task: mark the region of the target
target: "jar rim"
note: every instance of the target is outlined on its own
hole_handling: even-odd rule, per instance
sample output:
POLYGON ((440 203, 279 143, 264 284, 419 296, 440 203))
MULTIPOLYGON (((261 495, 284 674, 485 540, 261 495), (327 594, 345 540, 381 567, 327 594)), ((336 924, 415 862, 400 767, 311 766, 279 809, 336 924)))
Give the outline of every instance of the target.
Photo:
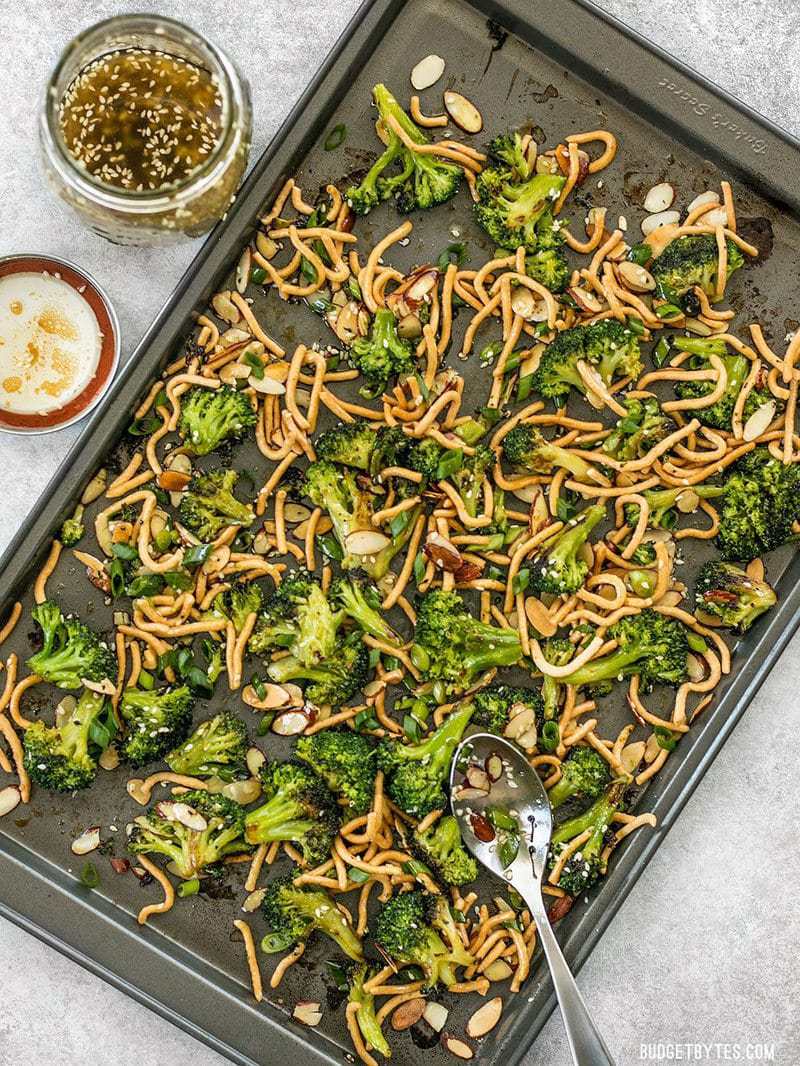
POLYGON ((43 140, 52 162, 65 182, 101 207, 126 213, 143 214, 175 209, 192 200, 214 185, 226 167, 233 141, 238 139, 236 115, 244 106, 241 83, 235 66, 224 52, 187 24, 166 16, 141 13, 117 15, 93 24, 79 33, 65 46, 47 83, 41 121, 43 140), (80 166, 65 144, 58 122, 58 108, 63 91, 59 93, 59 83, 68 64, 86 44, 121 27, 133 32, 146 30, 156 35, 163 34, 167 45, 170 29, 177 35, 185 35, 204 57, 218 82, 222 99, 221 133, 208 159, 183 179, 160 190, 134 191, 117 189, 95 178, 80 166))

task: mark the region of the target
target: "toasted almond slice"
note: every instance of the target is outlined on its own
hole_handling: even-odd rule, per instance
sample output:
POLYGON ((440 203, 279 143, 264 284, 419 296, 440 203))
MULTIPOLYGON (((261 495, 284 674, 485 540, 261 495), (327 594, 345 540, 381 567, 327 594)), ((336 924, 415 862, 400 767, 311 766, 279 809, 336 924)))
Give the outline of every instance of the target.
POLYGON ((503 1008, 502 997, 497 996, 487 1002, 477 1009, 467 1022, 466 1029, 467 1035, 476 1039, 485 1035, 493 1029, 500 1019, 503 1008))
POLYGON ((177 471, 186 474, 192 474, 192 466, 191 459, 182 451, 176 451, 171 453, 165 463, 166 469, 177 471))
POLYGON ((469 134, 477 134, 483 128, 483 119, 481 113, 473 103, 460 93, 448 89, 443 95, 444 106, 455 124, 469 134))
POLYGON ((242 699, 245 704, 258 710, 269 710, 287 706, 291 703, 289 692, 284 686, 267 682, 264 686, 264 697, 260 698, 252 685, 247 685, 242 691, 242 699))
POLYGON ((222 570, 230 562, 231 553, 229 545, 220 545, 211 552, 202 567, 202 571, 207 575, 215 574, 222 570))
POLYGON ((537 497, 541 495, 541 490, 539 485, 535 484, 531 484, 517 489, 512 490, 514 496, 526 503, 530 504, 534 502, 537 497))
POLYGON ((351 532, 345 540, 345 548, 348 553, 361 556, 366 556, 379 553, 391 543, 390 539, 380 531, 364 529, 351 532))
POLYGON ((466 781, 471 788, 484 792, 489 792, 491 783, 489 777, 484 769, 476 765, 472 765, 468 767, 465 775, 466 781))
POLYGON ((224 784, 221 790, 221 794, 227 798, 241 805, 247 805, 258 799, 261 794, 261 784, 256 778, 253 777, 231 782, 224 784))
POLYGON ((269 551, 271 546, 266 532, 262 529, 255 535, 252 546, 254 553, 261 555, 266 555, 269 551))
POLYGON ((421 91, 433 85, 443 74, 445 67, 445 60, 437 54, 429 54, 417 63, 412 69, 410 76, 411 83, 414 89, 421 91))
MULTIPOLYGON (((332 529, 332 524, 330 520, 326 515, 322 515, 317 522, 316 533, 320 536, 328 532, 332 529)), ((299 540, 304 540, 308 529, 308 519, 297 525, 294 530, 295 535, 299 540)))
POLYGON ((194 808, 187 804, 182 802, 177 802, 172 805, 172 811, 173 819, 193 831, 201 832, 208 828, 207 819, 194 808))
POLYGON ((535 718, 534 711, 532 707, 522 705, 518 713, 511 716, 504 730, 504 735, 510 739, 516 740, 529 730, 535 726, 535 718))
POLYGON ((223 383, 231 386, 235 386, 237 381, 249 378, 252 373, 252 368, 242 363, 233 361, 220 369, 219 376, 223 383))
POLYGON ((647 236, 655 230, 663 226, 678 223, 680 218, 679 212, 672 210, 666 210, 648 216, 642 221, 641 228, 643 235, 647 236))
POLYGON ((720 206, 709 211, 701 217, 704 224, 716 227, 717 225, 727 226, 728 222, 727 210, 724 206, 720 206))
POLYGON ((94 826, 80 834, 71 844, 71 851, 76 855, 85 855, 97 849, 100 844, 100 826, 94 826))
POLYGON ((235 285, 238 293, 243 295, 246 290, 250 277, 251 265, 251 252, 249 247, 246 247, 241 256, 236 268, 235 285))
POLYGON ((399 290, 405 298, 407 302, 410 301, 413 309, 421 303, 429 301, 432 293, 438 281, 439 271, 434 267, 421 267, 408 276, 408 286, 399 290))
POLYGON ((463 1060, 471 1060, 474 1056, 473 1049, 464 1041, 451 1035, 447 1035, 442 1038, 442 1046, 453 1055, 463 1060))
POLYGON ((746 573, 751 580, 760 582, 764 580, 765 576, 765 570, 763 562, 760 558, 755 558, 749 562, 746 568, 746 573))
POLYGON ((694 513, 699 505, 700 498, 696 492, 690 489, 687 489, 679 494, 676 500, 676 507, 679 512, 685 514, 694 513))
POLYGON ((87 505, 98 499, 105 491, 108 480, 108 474, 105 469, 101 469, 90 481, 84 490, 81 497, 81 503, 87 505))
POLYGON ((247 378, 249 386, 259 393, 267 395, 284 395, 286 391, 285 385, 280 381, 265 372, 263 378, 257 378, 252 374, 247 378))
POLYGON ((669 182, 663 182, 652 187, 645 196, 643 204, 645 211, 652 214, 663 212, 670 208, 674 202, 675 194, 675 189, 669 182))
MULTIPOLYGON (((591 293, 579 286, 575 286, 568 289, 569 294, 575 301, 583 311, 590 313, 597 313, 602 310, 603 305, 599 299, 591 293)), ((522 377, 522 371, 520 373, 522 377)))
POLYGON ((391 1015, 390 1023, 393 1030, 398 1031, 403 1031, 409 1028, 417 1022, 422 1017, 426 1007, 426 1000, 420 997, 405 1001, 398 1006, 391 1015))
POLYGON ((441 1032, 445 1025, 449 1014, 448 1010, 443 1004, 433 1001, 427 1003, 423 1012, 423 1016, 434 1031, 441 1032))
POLYGON ((101 768, 107 771, 111 771, 117 768, 120 762, 119 753, 114 745, 109 745, 101 754, 98 759, 98 763, 101 768))
POLYGON ((55 709, 55 724, 58 729, 63 723, 75 710, 77 706, 77 699, 70 694, 62 697, 55 709))
POLYGON ((488 795, 488 789, 482 789, 469 786, 462 786, 455 791, 454 795, 456 799, 466 801, 474 799, 481 799, 488 795))
POLYGON ((463 561, 462 557, 455 545, 442 535, 436 532, 432 532, 428 536, 423 547, 423 552, 434 564, 437 568, 452 573, 457 572, 461 566, 463 561))
POLYGON ((250 893, 245 899, 242 905, 242 910, 247 913, 253 913, 259 909, 266 893, 266 888, 260 888, 250 893))
POLYGON ((486 758, 485 765, 485 771, 488 778, 491 783, 499 781, 503 774, 503 762, 499 755, 492 753, 486 758))
POLYGON ((713 190, 709 190, 696 196, 689 204, 686 209, 688 214, 697 208, 707 204, 719 202, 719 194, 713 190))
POLYGON ((249 771, 253 777, 256 777, 266 761, 266 757, 260 749, 252 745, 247 751, 246 756, 246 764, 249 771))
POLYGON ((4 816, 12 811, 18 806, 21 801, 21 795, 19 789, 16 785, 11 785, 0 790, 0 817, 4 816))
POLYGON ((422 323, 419 317, 416 313, 410 313, 403 316, 398 323, 397 328, 398 335, 406 339, 416 339, 422 335, 422 323))
POLYGON ((547 610, 539 599, 533 596, 530 596, 525 599, 525 612, 529 622, 542 636, 547 637, 553 636, 557 630, 557 626, 552 620, 547 610))
POLYGON ((509 964, 502 959, 497 959, 486 968, 484 972, 485 976, 492 982, 496 982, 508 979, 512 975, 513 971, 509 964))
POLYGON ((697 335, 707 337, 712 335, 713 331, 709 326, 697 318, 691 317, 687 317, 684 322, 684 328, 688 331, 697 335))
POLYGON ((755 410, 749 417, 745 423, 743 429, 743 440, 747 442, 755 440, 763 433, 764 433, 774 418, 776 409, 776 403, 774 399, 770 399, 755 410))
POLYGON ((293 1017, 298 1021, 307 1026, 313 1027, 319 1024, 322 1018, 322 1012, 319 1002, 307 1001, 301 1001, 296 1004, 293 1011, 293 1017))
POLYGON ((627 773, 633 775, 644 757, 645 751, 645 744, 642 740, 627 745, 621 750, 620 759, 623 767, 627 773))
POLYGON ((265 259, 270 260, 275 257, 279 249, 279 245, 260 230, 255 241, 257 250, 265 259))
POLYGON ((689 680, 696 683, 702 681, 705 676, 705 665, 702 659, 690 651, 687 655, 687 671, 689 680))
POLYGON ((295 524, 306 521, 311 515, 310 509, 304 505, 290 501, 285 504, 284 509, 284 517, 287 522, 291 524, 295 524))
POLYGON ((272 731, 278 735, 283 736, 295 736, 301 734, 309 724, 309 718, 307 713, 303 710, 295 709, 284 711, 277 715, 272 724, 272 731))
POLYGON ((82 677, 81 682, 84 687, 99 694, 110 696, 115 695, 116 689, 110 679, 106 678, 98 682, 83 678, 82 677))
POLYGON ((268 364, 264 369, 265 376, 270 377, 280 382, 284 382, 287 380, 290 368, 288 363, 283 360, 277 360, 268 364))
POLYGON ((228 290, 214 294, 211 303, 216 316, 231 325, 237 325, 241 319, 241 315, 238 309, 232 300, 230 291, 228 290))
POLYGON ((520 315, 525 321, 536 322, 546 321, 548 316, 547 305, 543 298, 537 297, 529 288, 522 286, 518 286, 511 293, 511 306, 514 313, 520 315))
POLYGON ((653 291, 655 287, 655 280, 650 272, 644 267, 630 260, 625 260, 616 267, 618 275, 628 290, 635 293, 643 293, 653 291))
POLYGON ((659 744, 655 733, 652 733, 648 738, 645 748, 644 760, 647 765, 651 764, 658 756, 662 749, 659 744))
POLYGON ((144 787, 144 780, 135 778, 129 780, 126 784, 126 790, 129 796, 142 806, 146 806, 150 798, 150 794, 144 787))

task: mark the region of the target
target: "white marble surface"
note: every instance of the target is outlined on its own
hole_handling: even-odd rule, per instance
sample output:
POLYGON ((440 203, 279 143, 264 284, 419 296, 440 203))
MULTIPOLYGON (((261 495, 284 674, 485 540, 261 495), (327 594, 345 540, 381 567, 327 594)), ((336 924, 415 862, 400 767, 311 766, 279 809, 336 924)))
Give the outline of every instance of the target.
MULTIPOLYGON (((748 1061, 749 1044, 774 1044, 774 1062, 789 1066, 800 1063, 800 1013, 797 1008, 800 868, 796 828, 800 814, 796 776, 784 763, 794 757, 800 720, 800 639, 795 639, 581 973, 581 986, 620 1066, 640 1062, 642 1042, 709 1045, 703 1061, 748 1061)), ((0 254, 38 249, 71 257, 100 276, 120 312, 127 356, 194 254, 194 246, 154 251, 113 248, 77 226, 48 195, 41 180, 34 148, 35 122, 41 88, 62 44, 83 26, 116 13, 150 7, 190 22, 232 53, 254 87, 255 156, 265 144, 357 6, 355 0, 330 4, 320 0, 195 0, 191 6, 168 0, 152 5, 102 0, 43 0, 35 6, 0 0, 4 60, 0 67, 0 254)), ((0 1066, 110 1066, 133 1060, 140 1066, 177 1062, 222 1066, 224 1059, 6 922, 0 921, 0 1066)), ((601 0, 599 4, 793 132, 800 133, 800 5, 748 0, 601 0)), ((25 473, 5 478, 0 513, 0 547, 4 547, 77 434, 75 429, 47 437, 0 438, 2 469, 25 473)), ((526 1060, 526 1066, 569 1066, 569 1055, 558 1018, 553 1018, 526 1060)))

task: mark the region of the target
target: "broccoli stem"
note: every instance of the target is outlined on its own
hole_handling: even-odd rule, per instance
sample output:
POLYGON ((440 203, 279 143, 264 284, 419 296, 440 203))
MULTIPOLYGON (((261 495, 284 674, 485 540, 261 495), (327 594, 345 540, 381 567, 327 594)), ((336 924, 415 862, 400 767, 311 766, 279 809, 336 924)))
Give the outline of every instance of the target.
POLYGON ((602 658, 588 663, 561 679, 563 683, 577 686, 594 684, 607 680, 612 680, 626 673, 628 667, 637 662, 643 656, 643 650, 637 647, 632 648, 621 648, 602 658))
POLYGON ((552 465, 566 469, 577 479, 584 482, 593 482, 594 469, 590 464, 580 457, 557 445, 547 443, 543 445, 538 449, 540 457, 552 465))
POLYGON ((277 795, 247 816, 245 836, 248 843, 262 843, 289 840, 300 840, 314 824, 308 819, 297 818, 298 806, 294 800, 284 799, 281 795, 277 795))
POLYGON ((554 546, 546 553, 549 559, 567 562, 575 557, 593 529, 605 516, 606 511, 603 505, 598 504, 588 508, 580 514, 573 525, 557 535, 554 546))
POLYGON ((585 858, 600 850, 605 832, 620 804, 628 781, 617 781, 586 811, 565 822, 555 830, 551 839, 551 849, 568 842, 589 829, 593 835, 580 849, 585 858))
POLYGON ((453 751, 458 743, 475 709, 470 705, 460 711, 453 712, 448 716, 440 727, 427 739, 415 745, 403 745, 399 749, 402 753, 403 758, 428 762, 432 761, 437 765, 442 765, 449 762, 453 751))
MULTIPOLYGON (((409 139, 420 145, 428 143, 428 138, 409 117, 392 94, 384 84, 379 83, 373 87, 373 96, 379 112, 382 118, 390 116, 394 117, 409 139)), ((391 133, 387 126, 386 132, 391 133)))

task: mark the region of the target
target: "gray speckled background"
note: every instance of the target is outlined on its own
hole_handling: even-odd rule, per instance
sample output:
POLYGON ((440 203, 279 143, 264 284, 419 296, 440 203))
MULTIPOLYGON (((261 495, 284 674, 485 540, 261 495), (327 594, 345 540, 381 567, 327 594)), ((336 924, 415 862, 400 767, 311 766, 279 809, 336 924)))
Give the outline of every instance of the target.
MULTIPOLYGON (((674 1049, 669 1058, 756 1062, 774 1046, 772 1061, 788 1066, 800 1064, 800 1013, 797 1008, 800 868, 796 831, 800 812, 795 775, 787 785, 784 761, 795 749, 800 722, 800 639, 795 639, 583 970, 580 983, 619 1066, 645 1061, 641 1043, 704 1044, 706 1049, 674 1049)), ((196 247, 152 251, 114 248, 77 226, 44 189, 35 152, 35 122, 41 88, 64 42, 92 21, 147 6, 104 0, 42 0, 36 7, 0 0, 5 57, 0 69, 0 188, 3 200, 0 255, 27 250, 65 255, 88 267, 107 288, 120 314, 126 358, 190 260, 196 247)), ((13 926, 0 920, 0 1066, 110 1066, 133 1060, 140 1066, 189 1061, 198 1066, 221 1066, 225 1060, 13 926)), ((600 5, 795 134, 800 133, 800 5, 716 0, 601 0, 600 5)), ((194 0, 190 10, 183 4, 161 0, 159 12, 186 19, 230 52, 245 71, 253 90, 255 121, 254 158, 263 148, 358 4, 353 0, 331 4, 318 0, 194 0)), ((4 501, 0 516, 0 548, 5 546, 77 434, 74 429, 42 438, 0 438, 4 501)), ((570 1058, 558 1017, 554 1016, 528 1057, 526 1066, 568 1066, 570 1058)))

